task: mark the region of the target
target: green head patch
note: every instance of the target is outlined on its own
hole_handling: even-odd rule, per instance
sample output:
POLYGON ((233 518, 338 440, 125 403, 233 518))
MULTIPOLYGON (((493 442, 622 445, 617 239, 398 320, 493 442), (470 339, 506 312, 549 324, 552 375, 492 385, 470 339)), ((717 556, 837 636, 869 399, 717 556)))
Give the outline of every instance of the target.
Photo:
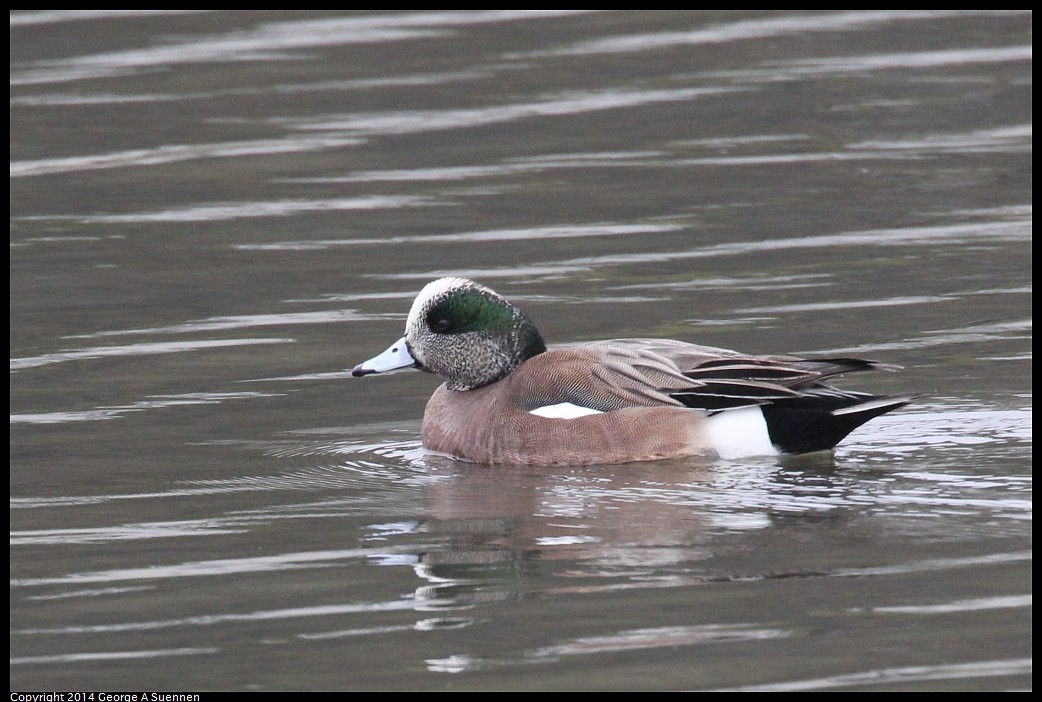
POLYGON ((426 324, 432 332, 440 334, 460 334, 471 332, 509 333, 516 325, 513 308, 503 299, 493 296, 482 290, 457 291, 432 305, 426 315, 426 324))

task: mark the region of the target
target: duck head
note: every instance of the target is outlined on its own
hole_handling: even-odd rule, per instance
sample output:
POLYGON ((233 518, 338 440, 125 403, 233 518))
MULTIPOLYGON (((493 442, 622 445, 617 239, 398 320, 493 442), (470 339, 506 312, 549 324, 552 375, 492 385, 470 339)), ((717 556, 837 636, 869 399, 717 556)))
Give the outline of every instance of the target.
POLYGON ((409 312, 404 336, 379 355, 356 366, 351 372, 355 377, 410 368, 415 368, 436 374, 445 379, 448 389, 456 391, 470 390, 490 384, 508 375, 524 361, 547 350, 544 341, 533 323, 514 305, 491 289, 468 279, 449 277, 430 282, 418 295, 409 312))

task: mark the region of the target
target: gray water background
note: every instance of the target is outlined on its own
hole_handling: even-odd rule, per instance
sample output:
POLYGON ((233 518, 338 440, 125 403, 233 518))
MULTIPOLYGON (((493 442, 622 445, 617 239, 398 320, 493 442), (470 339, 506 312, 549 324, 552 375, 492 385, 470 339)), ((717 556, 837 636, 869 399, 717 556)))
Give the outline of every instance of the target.
POLYGON ((11 446, 11 689, 74 690, 1031 689, 1031 296, 1032 14, 1020 11, 652 12, 223 12, 19 11, 11 13, 11 446), (426 281, 449 273, 474 277, 520 303, 551 343, 628 336, 668 337, 761 353, 855 354, 905 366, 902 372, 848 377, 843 386, 924 398, 855 432, 830 459, 716 461, 707 459, 561 469, 475 466, 424 455, 418 424, 437 379, 418 373, 352 380, 347 370, 400 337, 410 301, 426 281))

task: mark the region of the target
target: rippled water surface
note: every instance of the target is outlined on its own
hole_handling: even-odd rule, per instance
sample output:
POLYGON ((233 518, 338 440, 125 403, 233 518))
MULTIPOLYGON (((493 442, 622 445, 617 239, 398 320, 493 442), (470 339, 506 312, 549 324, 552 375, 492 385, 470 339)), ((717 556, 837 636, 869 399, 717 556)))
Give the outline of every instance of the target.
POLYGON ((385 12, 20 11, 11 13, 10 302, 11 688, 21 690, 563 689, 940 690, 1032 688, 1031 13, 988 11, 682 12, 495 11, 385 12), (484 467, 424 454, 418 424, 436 379, 417 373, 353 380, 347 370, 397 339, 417 289, 444 273, 473 276, 519 302, 551 342, 657 335, 759 353, 857 354, 904 366, 904 371, 850 378, 845 386, 923 398, 854 432, 831 457, 729 461, 706 459, 578 468, 484 467))

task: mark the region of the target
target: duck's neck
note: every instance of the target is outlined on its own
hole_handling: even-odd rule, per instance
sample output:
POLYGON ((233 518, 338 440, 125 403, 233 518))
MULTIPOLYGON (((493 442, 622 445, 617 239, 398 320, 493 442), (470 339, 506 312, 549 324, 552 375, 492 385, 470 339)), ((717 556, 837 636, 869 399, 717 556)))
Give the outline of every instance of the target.
POLYGON ((517 335, 518 361, 517 365, 546 351, 547 348, 543 339, 534 325, 526 318, 522 317, 524 322, 518 330, 517 335))
POLYGON ((507 348, 502 350, 506 351, 505 355, 500 357, 498 372, 483 385, 491 384, 502 379, 510 374, 526 361, 546 351, 546 345, 534 324, 524 316, 518 313, 513 326, 508 335, 510 342, 507 348))
POLYGON ((458 368, 452 375, 445 375, 447 388, 453 391, 469 391, 495 383, 511 374, 524 362, 546 351, 546 346, 536 327, 522 315, 518 314, 511 328, 505 332, 497 332, 485 340, 490 343, 478 345, 472 369, 473 373, 458 368))

